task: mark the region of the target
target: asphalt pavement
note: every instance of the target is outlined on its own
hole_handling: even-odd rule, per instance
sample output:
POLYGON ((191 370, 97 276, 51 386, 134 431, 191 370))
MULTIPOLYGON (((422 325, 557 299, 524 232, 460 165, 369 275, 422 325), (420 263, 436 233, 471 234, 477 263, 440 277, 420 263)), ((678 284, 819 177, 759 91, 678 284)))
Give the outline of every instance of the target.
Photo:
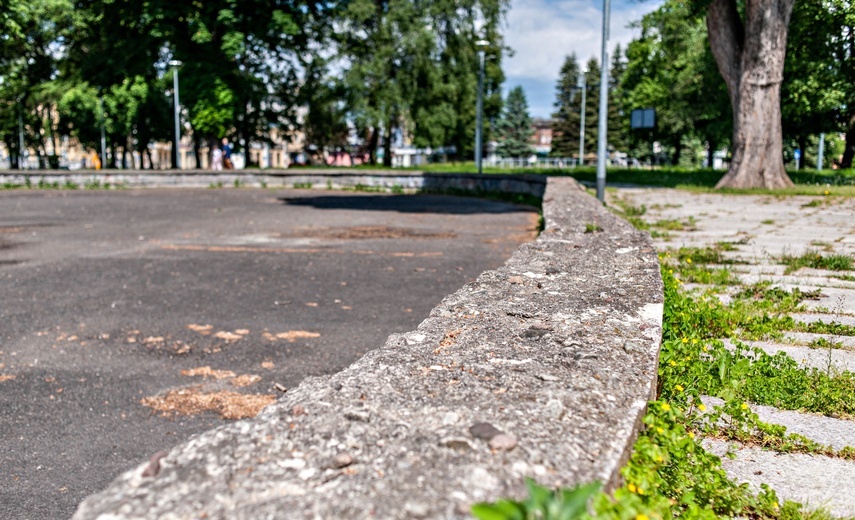
POLYGON ((0 191, 0 519, 54 519, 70 517, 79 501, 108 484, 118 474, 198 432, 252 413, 306 377, 339 371, 371 348, 380 347, 390 333, 413 330, 440 300, 483 271, 500 266, 521 243, 533 239, 538 219, 533 208, 463 197, 391 195, 310 190, 212 189, 152 189, 108 191, 0 191))

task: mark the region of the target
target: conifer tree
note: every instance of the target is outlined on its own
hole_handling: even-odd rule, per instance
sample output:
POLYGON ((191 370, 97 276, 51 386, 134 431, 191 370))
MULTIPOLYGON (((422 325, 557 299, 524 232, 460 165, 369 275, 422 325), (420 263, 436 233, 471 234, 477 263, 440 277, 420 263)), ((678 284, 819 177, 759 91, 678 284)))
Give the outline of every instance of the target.
POLYGON ((557 157, 569 157, 578 154, 580 123, 581 92, 578 87, 579 65, 575 53, 566 57, 561 69, 556 91, 555 111, 553 115, 553 134, 551 155, 557 157))
POLYGON ((517 158, 526 157, 532 154, 532 148, 529 142, 533 132, 525 94, 521 86, 517 86, 508 93, 501 119, 498 124, 498 154, 503 157, 510 157, 517 158))

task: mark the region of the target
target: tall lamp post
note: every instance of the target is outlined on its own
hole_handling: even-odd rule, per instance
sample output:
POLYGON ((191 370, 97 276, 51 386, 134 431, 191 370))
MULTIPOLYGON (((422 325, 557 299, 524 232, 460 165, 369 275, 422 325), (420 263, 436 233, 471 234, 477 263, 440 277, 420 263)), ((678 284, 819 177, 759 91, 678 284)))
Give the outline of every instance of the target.
POLYGON ((580 127, 579 152, 579 160, 577 164, 579 166, 584 165, 584 146, 585 128, 586 106, 586 92, 587 88, 585 75, 587 71, 583 69, 578 80, 578 86, 581 91, 580 127))
POLYGON ((101 161, 100 168, 103 169, 107 167, 106 148, 105 120, 105 116, 103 106, 103 96, 99 95, 99 101, 98 99, 99 107, 99 120, 101 128, 101 138, 100 142, 101 154, 101 161))
POLYGON ((174 96, 174 112, 175 134, 174 150, 175 154, 175 168, 180 169, 180 116, 179 93, 178 68, 182 65, 182 62, 178 60, 170 60, 169 65, 173 68, 174 96))
POLYGON ((474 43, 478 49, 479 57, 479 71, 477 93, 476 122, 475 147, 475 158, 478 174, 482 174, 482 152, 483 148, 482 141, 483 119, 483 91, 485 58, 485 51, 490 42, 485 40, 479 40, 474 43))
POLYGON ((607 129, 608 95, 608 79, 609 71, 608 50, 609 30, 610 8, 610 0, 604 0, 603 15, 603 32, 602 41, 599 116, 598 147, 597 174, 597 198, 602 202, 604 201, 606 177, 607 129))

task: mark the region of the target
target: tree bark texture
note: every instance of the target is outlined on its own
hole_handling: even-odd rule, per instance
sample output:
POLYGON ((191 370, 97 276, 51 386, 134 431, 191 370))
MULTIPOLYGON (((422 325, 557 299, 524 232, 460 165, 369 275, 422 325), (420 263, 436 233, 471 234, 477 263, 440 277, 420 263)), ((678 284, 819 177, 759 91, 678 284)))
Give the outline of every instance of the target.
POLYGON ((708 8, 707 23, 711 49, 720 72, 726 83, 733 110, 732 158, 728 172, 715 187, 750 188, 779 188, 793 186, 784 168, 783 155, 780 95, 786 49, 787 31, 794 0, 747 0, 744 23, 738 12, 735 0, 713 0, 708 8))

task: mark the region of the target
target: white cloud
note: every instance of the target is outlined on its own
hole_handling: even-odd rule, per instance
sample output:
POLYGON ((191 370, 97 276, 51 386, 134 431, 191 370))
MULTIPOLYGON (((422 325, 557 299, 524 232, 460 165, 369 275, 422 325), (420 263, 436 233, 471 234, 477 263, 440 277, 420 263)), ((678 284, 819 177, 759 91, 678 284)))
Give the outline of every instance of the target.
MULTIPOLYGON (((592 57, 600 58, 602 30, 602 0, 512 0, 505 35, 506 44, 514 50, 514 56, 503 60, 506 77, 506 86, 525 85, 533 115, 546 116, 550 110, 552 100, 541 99, 544 88, 540 87, 538 93, 530 92, 530 85, 551 83, 553 89, 565 56, 574 51, 582 65, 592 57)), ((663 0, 644 2, 612 2, 609 45, 610 53, 618 42, 625 48, 626 44, 638 34, 638 29, 628 28, 630 23, 640 20, 643 15, 659 7, 663 0)))

